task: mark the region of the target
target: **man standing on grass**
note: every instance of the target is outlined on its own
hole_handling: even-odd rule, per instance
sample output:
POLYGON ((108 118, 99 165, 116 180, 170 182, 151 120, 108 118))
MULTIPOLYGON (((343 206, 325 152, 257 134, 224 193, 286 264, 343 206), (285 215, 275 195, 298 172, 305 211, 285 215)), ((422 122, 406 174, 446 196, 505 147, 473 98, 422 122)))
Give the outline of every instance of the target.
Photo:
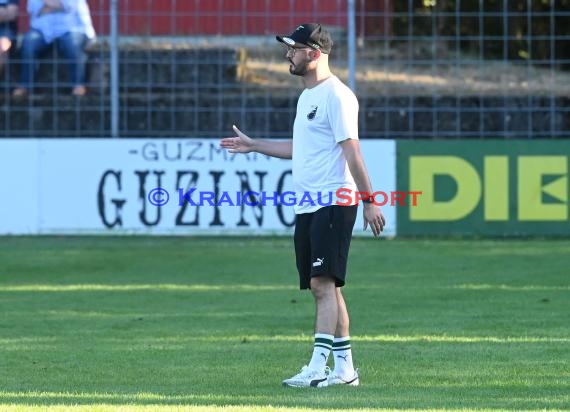
MULTIPOLYGON (((333 43, 330 34, 319 23, 302 24, 289 36, 276 36, 277 40, 285 45, 291 74, 303 77, 306 87, 298 101, 292 141, 277 141, 250 138, 234 126, 235 136, 221 139, 221 146, 231 153, 244 153, 255 152, 279 158, 292 159, 292 173, 297 202, 295 206, 296 220, 294 242, 301 289, 311 289, 316 305, 315 339, 311 361, 296 375, 283 381, 283 385, 295 387, 322 387, 339 384, 357 386, 359 382, 358 371, 353 367, 349 329, 349 316, 341 288, 345 283, 348 253, 357 212, 358 203, 335 200, 334 195, 339 188, 373 194, 369 177, 361 154, 358 137, 358 102, 352 91, 330 72, 328 59, 333 43), (329 373, 326 364, 332 349, 334 357, 334 370, 329 373), (334 200, 327 206, 316 199, 328 199, 329 194, 334 200)), ((374 235, 378 237, 385 224, 385 217, 369 196, 363 199, 364 231, 369 224, 374 235)))

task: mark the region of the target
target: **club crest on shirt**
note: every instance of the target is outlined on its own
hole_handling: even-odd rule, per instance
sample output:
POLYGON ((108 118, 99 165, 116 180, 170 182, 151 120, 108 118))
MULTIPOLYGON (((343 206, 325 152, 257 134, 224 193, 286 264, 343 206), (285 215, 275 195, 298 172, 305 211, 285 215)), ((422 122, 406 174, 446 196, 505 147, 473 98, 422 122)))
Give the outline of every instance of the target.
POLYGON ((309 120, 313 120, 315 118, 318 107, 319 106, 311 106, 312 108, 311 112, 307 114, 307 119, 309 120))

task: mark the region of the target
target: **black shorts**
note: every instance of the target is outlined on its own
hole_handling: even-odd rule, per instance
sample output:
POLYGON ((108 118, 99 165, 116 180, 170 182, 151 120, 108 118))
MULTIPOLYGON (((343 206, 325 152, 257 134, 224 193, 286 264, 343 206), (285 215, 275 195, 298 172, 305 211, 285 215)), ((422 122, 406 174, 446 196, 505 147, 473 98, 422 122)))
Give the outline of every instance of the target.
POLYGON ((296 215, 296 223, 294 237, 297 269, 298 269, 301 289, 310 289, 310 277, 327 276, 334 278, 337 287, 343 287, 345 282, 348 254, 357 212, 357 206, 348 206, 330 205, 322 208, 312 213, 300 214, 296 215))

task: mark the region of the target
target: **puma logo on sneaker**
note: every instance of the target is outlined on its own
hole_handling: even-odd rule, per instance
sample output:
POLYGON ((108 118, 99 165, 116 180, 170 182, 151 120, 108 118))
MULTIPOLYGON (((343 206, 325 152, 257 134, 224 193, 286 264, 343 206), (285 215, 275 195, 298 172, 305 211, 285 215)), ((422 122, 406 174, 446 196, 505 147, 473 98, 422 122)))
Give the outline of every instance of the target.
POLYGON ((301 388, 306 387, 313 387, 320 388, 328 386, 329 379, 328 378, 328 374, 330 371, 328 367, 323 370, 318 371, 309 369, 308 366, 305 365, 298 374, 288 379, 286 379, 282 382, 284 386, 301 388))
POLYGON ((355 386, 359 386, 359 374, 357 368, 350 377, 350 374, 348 377, 342 376, 335 372, 334 371, 330 374, 328 376, 327 386, 340 385, 355 386))

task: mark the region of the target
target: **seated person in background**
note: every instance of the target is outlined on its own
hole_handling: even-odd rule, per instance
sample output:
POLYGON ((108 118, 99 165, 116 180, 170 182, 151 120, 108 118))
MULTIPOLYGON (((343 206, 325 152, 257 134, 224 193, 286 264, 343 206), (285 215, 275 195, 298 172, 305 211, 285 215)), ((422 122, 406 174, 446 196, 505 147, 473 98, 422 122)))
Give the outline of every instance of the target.
POLYGON ((84 47, 95 37, 95 33, 92 22, 89 7, 86 0, 28 0, 27 10, 30 17, 30 31, 24 35, 21 47, 21 54, 22 64, 18 86, 13 90, 13 96, 17 97, 24 96, 33 88, 34 78, 38 66, 37 57, 54 43, 58 46, 59 55, 65 59, 67 66, 69 78, 73 86, 72 94, 76 96, 83 96, 86 92, 86 66, 87 56, 84 47))
POLYGON ((2 75, 5 64, 8 58, 8 54, 12 46, 15 42, 17 34, 17 30, 18 6, 19 0, 0 0, 0 76, 2 75))

